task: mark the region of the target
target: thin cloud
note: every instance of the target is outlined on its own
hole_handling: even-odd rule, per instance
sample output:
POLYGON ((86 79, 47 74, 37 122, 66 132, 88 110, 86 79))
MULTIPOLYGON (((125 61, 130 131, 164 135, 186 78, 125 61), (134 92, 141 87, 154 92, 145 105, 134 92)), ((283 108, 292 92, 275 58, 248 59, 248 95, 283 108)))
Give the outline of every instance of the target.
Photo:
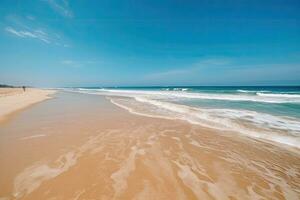
POLYGON ((46 1, 54 11, 55 11, 61 15, 65 17, 72 18, 74 16, 72 11, 69 7, 69 4, 67 0, 46 0, 46 1))
POLYGON ((82 67, 84 66, 98 64, 99 62, 100 61, 91 60, 87 60, 81 61, 75 60, 65 59, 67 60, 62 60, 61 63, 62 64, 66 66, 78 68, 78 67, 82 67))
POLYGON ((6 18, 7 22, 5 23, 8 24, 4 27, 4 31, 5 31, 10 34, 16 36, 20 38, 29 39, 33 39, 41 41, 48 44, 64 47, 64 48, 71 47, 64 39, 61 35, 56 33, 56 32, 51 31, 51 29, 44 24, 40 23, 38 19, 35 18, 30 15, 24 16, 25 17, 14 15, 8 15, 6 18))
POLYGON ((65 65, 71 65, 75 63, 75 61, 69 60, 63 60, 61 63, 65 65))
POLYGON ((6 27, 5 30, 6 31, 9 33, 22 38, 30 38, 39 40, 44 42, 48 44, 51 43, 49 38, 48 34, 41 30, 34 30, 30 31, 26 30, 17 30, 11 27, 6 27))

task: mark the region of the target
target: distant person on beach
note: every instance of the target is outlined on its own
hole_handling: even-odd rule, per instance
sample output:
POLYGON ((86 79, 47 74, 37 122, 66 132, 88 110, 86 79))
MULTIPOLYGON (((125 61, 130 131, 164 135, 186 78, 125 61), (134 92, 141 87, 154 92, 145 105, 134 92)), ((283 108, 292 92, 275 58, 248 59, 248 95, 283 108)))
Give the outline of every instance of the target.
POLYGON ((22 86, 24 93, 26 89, 26 87, 25 86, 22 86))

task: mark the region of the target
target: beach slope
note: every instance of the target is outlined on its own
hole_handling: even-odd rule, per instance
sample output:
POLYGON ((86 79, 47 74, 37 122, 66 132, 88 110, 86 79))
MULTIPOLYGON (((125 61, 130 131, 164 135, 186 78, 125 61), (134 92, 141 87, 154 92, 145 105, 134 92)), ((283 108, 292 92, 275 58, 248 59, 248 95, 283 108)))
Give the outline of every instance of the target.
POLYGON ((22 88, 0 88, 0 121, 4 119, 7 115, 11 114, 14 112, 36 103, 40 102, 47 99, 52 98, 48 95, 54 94, 56 92, 53 90, 47 90, 31 88, 28 89, 24 92, 22 88))

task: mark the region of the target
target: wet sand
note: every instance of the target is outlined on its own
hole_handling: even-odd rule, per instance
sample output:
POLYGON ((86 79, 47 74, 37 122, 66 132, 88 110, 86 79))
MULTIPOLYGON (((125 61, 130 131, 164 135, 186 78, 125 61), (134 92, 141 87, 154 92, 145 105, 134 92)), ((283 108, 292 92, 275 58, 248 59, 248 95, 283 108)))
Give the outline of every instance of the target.
POLYGON ((55 94, 56 98, 35 105, 19 113, 9 120, 0 124, 0 199, 49 199, 53 200, 68 199, 196 199, 243 199, 300 199, 300 161, 299 150, 290 151, 285 148, 255 140, 228 132, 218 132, 182 121, 152 118, 134 115, 114 105, 108 100, 101 96, 60 92, 55 94))

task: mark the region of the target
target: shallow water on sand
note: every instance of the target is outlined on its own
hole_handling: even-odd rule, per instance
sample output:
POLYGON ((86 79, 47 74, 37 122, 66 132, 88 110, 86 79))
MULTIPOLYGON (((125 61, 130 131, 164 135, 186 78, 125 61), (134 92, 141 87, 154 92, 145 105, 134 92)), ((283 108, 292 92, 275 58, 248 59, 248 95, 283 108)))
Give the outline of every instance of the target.
POLYGON ((21 113, 8 122, 0 125, 0 198, 7 199, 223 199, 299 199, 300 193, 300 156, 297 150, 293 151, 249 138, 227 132, 220 133, 213 130, 181 121, 146 117, 134 115, 112 104, 103 97, 83 94, 59 93, 56 98, 39 104, 21 113))

